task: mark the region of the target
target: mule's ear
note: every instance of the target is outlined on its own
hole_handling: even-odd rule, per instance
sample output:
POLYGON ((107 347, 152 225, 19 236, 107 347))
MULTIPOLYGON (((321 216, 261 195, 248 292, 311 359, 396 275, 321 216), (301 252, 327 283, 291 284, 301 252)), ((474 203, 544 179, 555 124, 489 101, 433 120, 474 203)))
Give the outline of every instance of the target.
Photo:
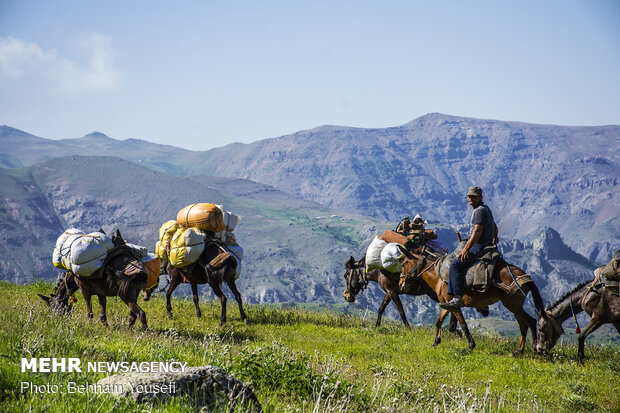
POLYGON ((38 295, 39 297, 49 305, 50 305, 51 297, 47 297, 43 295, 39 294, 38 295))
POLYGON ((545 311, 549 311, 551 308, 551 304, 548 300, 545 307, 545 311))
POLYGON ((98 232, 102 233, 107 235, 102 227, 101 226, 98 232))
POLYGON ((121 234, 119 229, 117 229, 115 237, 116 237, 117 241, 123 244, 125 244, 126 243, 121 234))
POLYGON ((347 269, 351 269, 354 265, 355 264, 355 260, 353 256, 351 256, 349 260, 346 262, 345 266, 347 269))

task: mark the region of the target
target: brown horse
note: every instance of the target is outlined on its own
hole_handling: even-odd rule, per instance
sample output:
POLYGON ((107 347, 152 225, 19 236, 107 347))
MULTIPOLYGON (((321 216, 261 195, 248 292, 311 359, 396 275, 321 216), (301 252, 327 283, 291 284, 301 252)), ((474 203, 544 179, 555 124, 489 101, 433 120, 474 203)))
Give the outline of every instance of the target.
MULTIPOLYGON (((221 303, 221 312, 220 325, 224 325, 226 321, 226 309, 227 299, 222 290, 223 283, 225 282, 234 295, 239 308, 241 318, 244 323, 249 324, 249 320, 243 309, 241 295, 236 286, 235 279, 237 264, 235 258, 231 256, 215 269, 209 263, 220 254, 221 250, 217 241, 206 241, 205 249, 197 261, 186 268, 178 268, 173 266, 168 262, 164 262, 164 270, 170 275, 170 283, 166 293, 166 308, 169 317, 172 317, 171 296, 180 283, 188 283, 191 285, 196 312, 197 317, 201 317, 201 311, 199 307, 198 284, 209 284, 221 303)), ((153 290, 149 290, 145 292, 145 301, 149 298, 153 290)))
MULTIPOLYGON (((523 293, 513 294, 507 291, 514 280, 527 274, 518 267, 502 262, 496 265, 493 275, 491 284, 485 292, 467 292, 462 296, 465 307, 480 307, 487 306, 499 301, 509 310, 513 313, 520 327, 521 337, 517 353, 522 353, 525 345, 528 328, 532 331, 533 346, 536 347, 536 320, 524 311, 523 306, 527 293, 531 291, 536 309, 542 312, 544 305, 539 290, 533 281, 529 282, 522 286, 523 293)), ((440 302, 448 302, 453 297, 447 293, 448 284, 439 277, 435 270, 435 265, 431 264, 417 274, 436 294, 440 302)), ((402 265, 404 274, 411 273, 421 256, 405 252, 405 257, 402 265)), ((468 339, 470 349, 475 348, 475 342, 468 328, 462 312, 459 310, 454 313, 461 326, 462 330, 468 339)), ((442 309, 436 323, 436 333, 434 345, 441 344, 441 326, 449 311, 442 309)), ((435 258, 432 254, 426 257, 429 263, 434 262, 435 258)))
POLYGON ((584 347, 587 336, 604 324, 612 323, 620 334, 620 297, 610 289, 605 287, 600 283, 595 283, 591 280, 580 284, 561 298, 553 305, 547 307, 546 311, 541 313, 538 320, 538 340, 536 349, 539 354, 545 355, 550 351, 564 331, 561 324, 569 318, 584 311, 592 318, 582 331, 578 332, 578 363, 584 363, 584 347))
POLYGON ((38 295, 53 308, 62 310, 69 311, 69 300, 79 287, 81 291, 87 307, 87 314, 90 319, 94 316, 91 305, 91 299, 94 294, 98 297, 100 306, 100 320, 107 325, 106 306, 106 297, 117 296, 130 308, 129 326, 132 327, 138 317, 143 328, 147 328, 146 314, 137 304, 138 293, 147 286, 148 275, 145 267, 135 255, 130 247, 126 245, 119 231, 112 238, 115 247, 109 251, 102 267, 95 272, 90 278, 80 277, 69 271, 65 273, 64 279, 60 281, 55 290, 50 297, 38 295))
MULTIPOLYGON (((384 299, 379 307, 376 326, 380 326, 383 313, 388 304, 393 301, 400 315, 402 321, 405 326, 410 327, 401 301, 399 295, 403 294, 415 296, 426 295, 436 302, 438 301, 436 293, 424 282, 420 279, 409 278, 404 289, 399 288, 399 279, 384 271, 378 269, 367 272, 365 270, 365 257, 358 261, 351 256, 349 260, 345 264, 345 271, 346 289, 344 293, 344 297, 347 302, 353 303, 357 294, 367 287, 369 280, 378 283, 381 288, 385 293, 384 299)), ((449 332, 456 332, 456 318, 452 316, 449 323, 449 332)))

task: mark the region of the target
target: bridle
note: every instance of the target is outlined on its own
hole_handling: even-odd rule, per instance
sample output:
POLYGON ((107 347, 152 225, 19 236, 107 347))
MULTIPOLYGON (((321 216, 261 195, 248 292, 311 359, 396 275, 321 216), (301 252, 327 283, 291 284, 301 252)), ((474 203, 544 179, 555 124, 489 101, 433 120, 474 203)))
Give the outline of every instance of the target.
POLYGON ((344 294, 349 295, 355 296, 360 293, 367 289, 369 282, 366 276, 365 266, 358 261, 353 264, 353 266, 347 271, 350 271, 350 275, 347 279, 347 287, 344 294), (349 288, 351 281, 356 274, 358 282, 361 286, 359 291, 355 294, 349 290, 349 288))
POLYGON ((547 316, 546 319, 550 324, 555 331, 561 335, 564 334, 564 330, 562 326, 555 319, 551 312, 552 311, 547 310, 546 312, 547 316))

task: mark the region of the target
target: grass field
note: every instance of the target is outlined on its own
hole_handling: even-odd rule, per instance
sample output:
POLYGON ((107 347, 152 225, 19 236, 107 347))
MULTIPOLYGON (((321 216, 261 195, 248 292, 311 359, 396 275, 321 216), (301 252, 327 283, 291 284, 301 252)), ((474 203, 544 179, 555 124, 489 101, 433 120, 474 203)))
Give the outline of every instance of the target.
POLYGON ((518 344, 517 338, 503 338, 493 334, 474 333, 477 344, 475 351, 469 351, 466 340, 444 333, 441 346, 432 348, 434 331, 426 327, 404 328, 396 323, 374 328, 374 320, 322 311, 305 310, 298 307, 246 306, 251 325, 241 324, 234 300, 229 300, 228 325, 219 328, 219 302, 202 302, 203 318, 196 318, 191 300, 178 299, 173 303, 174 319, 166 318, 163 298, 159 296, 141 305, 147 314, 150 329, 145 332, 127 327, 128 308, 117 298, 108 299, 108 328, 96 319, 88 320, 81 295, 70 317, 52 315, 36 293, 50 294, 52 283, 37 282, 26 286, 0 282, 0 411, 92 412, 123 411, 195 411, 201 409, 192 399, 182 398, 163 404, 138 404, 134 401, 87 393, 20 393, 21 382, 56 385, 62 389, 68 382, 93 383, 103 377, 105 373, 21 373, 20 366, 21 357, 77 357, 84 363, 91 361, 182 361, 191 365, 215 365, 225 369, 252 386, 266 412, 384 411, 389 412, 425 411, 511 412, 518 411, 620 411, 620 348, 605 346, 586 346, 586 364, 582 367, 575 362, 576 348, 573 344, 556 347, 551 358, 540 358, 528 347, 522 356, 511 356, 518 344))

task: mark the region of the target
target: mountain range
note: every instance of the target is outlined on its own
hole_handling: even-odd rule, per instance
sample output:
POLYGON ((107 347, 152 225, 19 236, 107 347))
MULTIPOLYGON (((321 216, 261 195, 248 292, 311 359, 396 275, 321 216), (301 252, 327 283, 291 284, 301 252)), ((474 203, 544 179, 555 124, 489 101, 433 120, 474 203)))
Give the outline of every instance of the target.
POLYGON ((79 139, 48 140, 6 126, 0 127, 0 166, 11 167, 28 166, 41 161, 67 155, 103 155, 119 157, 164 172, 180 175, 204 175, 243 178, 271 186, 285 193, 341 211, 394 221, 411 214, 419 213, 430 222, 461 228, 468 220, 468 208, 464 194, 470 185, 483 187, 485 201, 493 210, 502 238, 532 239, 543 227, 552 227, 558 231, 570 247, 594 261, 601 262, 609 258, 618 246, 620 227, 620 126, 570 127, 475 119, 436 114, 429 114, 397 127, 378 129, 326 126, 247 144, 233 144, 206 151, 196 152, 134 139, 119 141, 96 132, 79 139))
MULTIPOLYGON (((568 127, 484 120, 429 114, 396 128, 372 129, 327 126, 250 144, 232 144, 201 153, 135 139, 115 140, 97 131, 79 139, 49 140, 6 126, 0 126, 0 221, 0 279, 23 283, 35 277, 53 278, 56 274, 50 264, 51 251, 59 234, 70 226, 88 230, 120 228, 127 239, 153 249, 160 223, 175 217, 178 210, 189 203, 211 200, 244 217, 235 233, 246 252, 239 286, 248 302, 309 302, 341 304, 344 287, 343 264, 350 254, 359 259, 374 236, 393 226, 404 216, 419 213, 434 227, 445 245, 454 246, 456 230, 465 231, 469 213, 464 194, 469 185, 480 185, 500 227, 500 248, 508 260, 532 274, 547 300, 553 300, 577 283, 592 277, 592 269, 606 261, 619 246, 620 208, 618 187, 620 155, 620 126, 568 127)), ((429 321, 436 316, 436 305, 425 298, 404 298, 409 318, 429 321)), ((358 307, 375 310, 384 294, 374 285, 358 301, 358 307)), ((496 311, 503 317, 509 316, 498 306, 496 311)))

